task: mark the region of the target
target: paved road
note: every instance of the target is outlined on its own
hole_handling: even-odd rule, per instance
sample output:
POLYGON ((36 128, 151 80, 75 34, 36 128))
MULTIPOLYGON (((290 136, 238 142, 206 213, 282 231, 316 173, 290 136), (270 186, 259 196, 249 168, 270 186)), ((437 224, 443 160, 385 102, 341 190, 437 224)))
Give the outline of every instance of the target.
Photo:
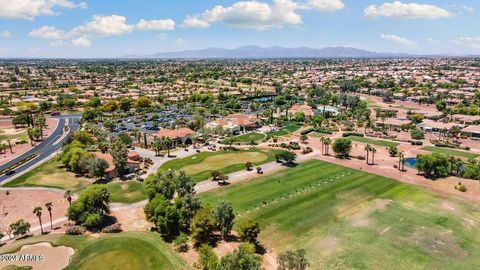
POLYGON ((10 176, 4 175, 0 175, 0 183, 12 180, 19 176, 19 174, 30 169, 36 164, 50 156, 62 148, 64 142, 68 136, 64 137, 61 141, 57 142, 63 136, 64 132, 64 127, 68 118, 68 125, 71 132, 78 130, 79 124, 80 116, 76 115, 70 115, 68 116, 63 116, 57 117, 59 120, 58 125, 54 132, 46 139, 32 149, 28 151, 16 158, 0 166, 0 170, 2 170, 33 154, 37 154, 38 156, 19 167, 15 169, 15 174, 10 176))

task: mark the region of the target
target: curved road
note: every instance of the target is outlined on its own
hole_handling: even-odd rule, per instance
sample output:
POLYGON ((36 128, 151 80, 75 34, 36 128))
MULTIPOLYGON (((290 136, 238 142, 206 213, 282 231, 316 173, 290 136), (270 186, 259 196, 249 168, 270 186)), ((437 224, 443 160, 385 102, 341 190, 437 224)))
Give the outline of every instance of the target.
POLYGON ((16 158, 0 166, 0 171, 8 167, 33 154, 37 154, 38 156, 24 164, 19 167, 15 168, 15 174, 8 176, 4 174, 0 176, 0 184, 3 182, 12 180, 19 176, 23 172, 27 171, 39 162, 45 159, 53 154, 62 148, 64 142, 68 136, 66 136, 60 141, 56 143, 64 134, 64 128, 67 118, 70 132, 76 131, 78 129, 79 125, 80 116, 76 115, 71 115, 67 116, 61 116, 57 117, 59 120, 57 127, 53 133, 49 137, 33 148, 16 158))

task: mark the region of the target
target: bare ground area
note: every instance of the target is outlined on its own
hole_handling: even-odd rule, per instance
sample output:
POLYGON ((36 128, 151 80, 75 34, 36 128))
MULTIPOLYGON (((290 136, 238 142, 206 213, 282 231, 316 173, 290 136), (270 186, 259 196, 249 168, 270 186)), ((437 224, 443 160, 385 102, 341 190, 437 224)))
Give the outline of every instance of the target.
POLYGON ((44 205, 48 202, 53 202, 52 213, 52 219, 54 220, 64 218, 68 207, 68 203, 60 192, 57 192, 45 190, 35 190, 11 188, 13 189, 4 189, 0 190, 0 230, 3 231, 12 223, 20 219, 24 219, 32 225, 32 228, 39 225, 39 221, 37 217, 33 212, 33 209, 38 206, 43 208, 42 215, 43 226, 46 231, 48 231, 50 227, 49 214, 44 205), (7 196, 7 190, 9 194, 7 196))
POLYGON ((69 247, 62 246, 54 247, 48 242, 44 242, 31 245, 27 245, 22 247, 18 252, 12 253, 12 255, 16 255, 15 260, 13 261, 0 260, 0 269, 7 266, 11 265, 20 266, 32 266, 32 270, 58 270, 62 269, 68 265, 71 257, 74 253, 74 249, 69 247), (25 260, 22 256, 29 255, 42 255, 43 257, 38 258, 33 261, 29 261, 25 260))

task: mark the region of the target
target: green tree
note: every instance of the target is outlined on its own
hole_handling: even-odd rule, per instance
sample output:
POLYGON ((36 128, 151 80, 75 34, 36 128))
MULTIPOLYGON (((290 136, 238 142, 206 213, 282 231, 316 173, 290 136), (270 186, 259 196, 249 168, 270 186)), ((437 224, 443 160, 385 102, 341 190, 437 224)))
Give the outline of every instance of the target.
POLYGON ((197 246, 201 244, 210 242, 212 240, 213 232, 215 228, 216 223, 213 215, 209 207, 204 207, 197 211, 191 222, 190 227, 191 235, 192 239, 197 246))
POLYGON ((263 269, 261 266, 261 257, 253 253, 250 247, 249 247, 242 243, 237 250, 232 253, 226 255, 222 257, 218 265, 217 270, 259 270, 263 269))
POLYGON ((214 212, 214 216, 220 229, 222 239, 227 241, 227 238, 230 233, 230 232, 233 227, 235 216, 233 209, 233 207, 231 203, 227 201, 222 200, 220 201, 219 201, 216 208, 214 212))
POLYGON ((214 252, 211 246, 210 246, 206 244, 202 244, 198 249, 199 258, 197 264, 196 262, 195 267, 205 270, 216 270, 218 265, 218 258, 214 252))
POLYGON ((152 100, 145 96, 142 96, 138 98, 136 102, 136 106, 138 109, 149 108, 152 106, 152 100))
POLYGON ((117 172, 122 179, 125 174, 125 169, 127 161, 128 156, 128 152, 127 148, 124 143, 120 140, 115 140, 112 144, 111 146, 110 153, 113 159, 113 162, 117 171, 117 172))
POLYGON ((181 228, 180 221, 181 217, 179 209, 171 201, 166 199, 160 193, 156 197, 149 201, 149 203, 145 206, 144 211, 146 216, 148 220, 153 221, 159 230, 162 235, 168 239, 175 237, 179 234, 181 228))
POLYGON ((277 270, 305 270, 308 268, 309 264, 308 260, 306 258, 305 254, 305 250, 301 249, 294 251, 290 250, 280 254, 277 259, 277 262, 278 266, 277 270))
POLYGON ((351 139, 347 138, 338 138, 333 142, 332 147, 332 149, 335 153, 336 155, 341 157, 343 158, 348 157, 350 152, 352 148, 352 143, 351 139))
POLYGON ((78 199, 70 205, 68 209, 67 214, 68 219, 74 221, 78 224, 83 225, 87 227, 94 228, 100 226, 103 222, 106 215, 110 213, 109 207, 110 201, 110 195, 108 190, 105 185, 92 185, 86 189, 81 192, 78 199))
POLYGON ((441 153, 431 153, 433 154, 417 155, 417 162, 416 166, 420 173, 422 173, 428 178, 434 178, 445 177, 449 175, 449 159, 448 155, 441 153))
POLYGON ((122 111, 127 112, 131 109, 133 102, 133 100, 129 98, 122 98, 119 102, 119 106, 122 111))
POLYGON ((15 237, 20 235, 21 236, 22 236, 29 232, 31 227, 31 224, 23 219, 21 219, 16 222, 9 225, 9 226, 15 237))
POLYGON ((241 241, 252 243, 257 243, 257 238, 260 232, 260 227, 258 222, 253 220, 248 220, 239 225, 239 237, 241 241))
POLYGON ((93 177, 103 178, 105 174, 105 171, 109 166, 107 161, 103 159, 93 157, 89 159, 88 166, 88 171, 90 176, 93 177))

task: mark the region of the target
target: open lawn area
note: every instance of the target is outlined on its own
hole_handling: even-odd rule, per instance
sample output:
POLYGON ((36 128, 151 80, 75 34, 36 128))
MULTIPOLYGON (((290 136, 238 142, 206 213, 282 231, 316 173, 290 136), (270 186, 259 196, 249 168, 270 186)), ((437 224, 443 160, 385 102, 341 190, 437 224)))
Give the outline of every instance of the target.
POLYGON ((204 152, 185 158, 171 160, 162 165, 159 169, 161 171, 171 169, 179 171, 182 170, 186 172, 195 182, 206 180, 211 177, 211 172, 217 170, 224 174, 226 174, 245 169, 245 163, 249 161, 253 163, 257 166, 275 160, 274 151, 262 150, 256 148, 252 148, 248 150, 227 151, 209 152, 204 152))
POLYGON ((233 138, 235 143, 249 143, 253 140, 255 141, 259 141, 265 138, 267 136, 264 134, 255 132, 251 132, 251 133, 244 134, 242 135, 236 136, 233 138))
POLYGON ((480 155, 475 153, 463 151, 456 150, 448 148, 437 147, 433 146, 424 146, 426 147, 422 147, 421 150, 432 152, 447 154, 447 155, 452 156, 461 157, 470 159, 474 159, 480 156, 480 155))
POLYGON ((245 219, 254 219, 260 222, 262 229, 259 242, 278 253, 290 249, 304 248, 312 269, 480 269, 480 207, 471 203, 447 198, 416 187, 383 177, 312 159, 293 168, 288 169, 251 181, 220 188, 208 193, 201 194, 202 200, 213 205, 220 199, 231 201, 237 214, 237 225, 245 219))
POLYGON ((77 176, 73 173, 67 172, 60 162, 54 159, 45 163, 20 176, 14 180, 4 185, 6 187, 24 187, 26 186, 31 187, 38 186, 62 189, 65 190, 70 190, 74 192, 80 191, 93 182, 93 180, 77 176))
MULTIPOLYGON (((56 188, 64 190, 70 190, 76 193, 84 189, 93 183, 92 179, 77 176, 73 173, 67 172, 60 162, 54 159, 43 164, 33 169, 27 173, 4 185, 4 187, 43 187, 56 188)), ((137 181, 130 180, 123 182, 119 181, 111 182, 106 184, 110 192, 112 202, 131 203, 146 199, 143 184, 137 181)))
POLYGON ((2 128, 4 129, 0 129, 0 141, 5 141, 10 140, 14 141, 15 140, 23 140, 27 141, 28 139, 28 137, 26 129, 2 128))
MULTIPOLYGON (((65 269, 73 270, 74 269, 127 269, 132 270, 155 269, 187 269, 186 263, 179 257, 175 253, 170 246, 163 242, 159 234, 147 232, 108 234, 97 238, 81 236, 57 235, 47 235, 24 239, 0 248, 0 254, 9 253, 14 252, 24 245, 42 242, 49 242, 54 246, 67 246, 75 249, 75 253, 71 258, 70 263, 65 269)), ((52 260, 55 258, 46 258, 52 260)))
POLYGON ((373 145, 387 147, 393 146, 397 146, 400 144, 395 142, 385 140, 370 138, 366 137, 354 136, 350 136, 347 138, 349 138, 353 141, 360 142, 373 145))
POLYGON ((289 123, 277 131, 267 133, 268 136, 284 136, 292 133, 296 131, 302 127, 298 124, 294 123, 289 123))

